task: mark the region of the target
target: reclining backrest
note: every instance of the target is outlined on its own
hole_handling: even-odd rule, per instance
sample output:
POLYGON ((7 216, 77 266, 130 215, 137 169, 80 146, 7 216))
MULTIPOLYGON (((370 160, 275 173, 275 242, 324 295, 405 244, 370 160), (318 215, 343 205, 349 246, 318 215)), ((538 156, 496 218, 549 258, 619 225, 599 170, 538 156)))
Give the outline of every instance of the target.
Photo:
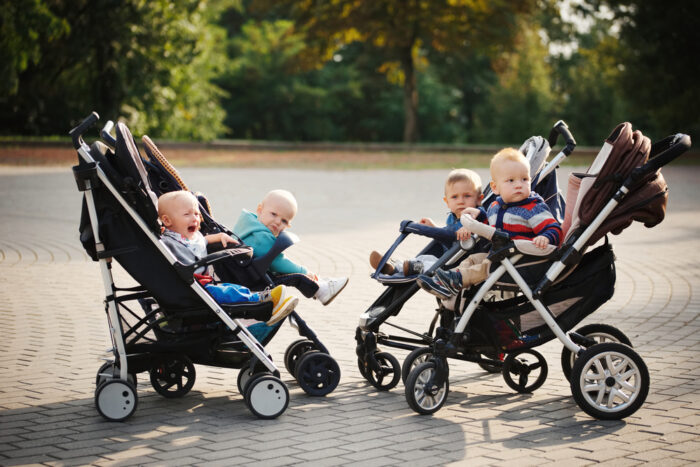
POLYGON ((167 192, 182 190, 190 191, 178 172, 169 162, 157 147, 153 141, 145 134, 142 139, 149 164, 146 166, 152 188, 160 195, 167 192))
POLYGON ((116 127, 115 163, 123 178, 124 185, 123 189, 128 202, 134 207, 154 233, 160 233, 160 225, 158 221, 157 202, 157 197, 151 188, 147 173, 134 139, 129 129, 123 123, 119 122, 116 127))
MULTIPOLYGON (((114 196, 106 187, 101 186, 92 191, 98 218, 100 236, 106 250, 136 281, 149 291, 162 307, 173 311, 180 310, 203 309, 202 301, 181 277, 148 236, 131 217, 114 196)), ((114 153, 103 145, 96 144, 91 150, 93 157, 104 170, 110 181, 129 204, 149 227, 155 235, 160 236, 160 226, 157 219, 157 201, 150 185, 133 138, 125 125, 117 124, 117 142, 114 153)), ((84 205, 80 228, 82 244, 93 259, 98 260, 89 219, 84 205)))

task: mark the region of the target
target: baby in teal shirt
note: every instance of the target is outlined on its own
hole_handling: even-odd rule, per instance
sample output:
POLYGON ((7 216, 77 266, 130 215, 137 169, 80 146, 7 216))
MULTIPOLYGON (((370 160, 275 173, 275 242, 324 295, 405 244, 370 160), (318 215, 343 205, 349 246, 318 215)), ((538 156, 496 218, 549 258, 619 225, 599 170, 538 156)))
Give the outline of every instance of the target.
MULTIPOLYGON (((254 257, 259 257, 267 253, 275 242, 278 235, 290 226, 297 212, 297 203, 295 198, 289 191, 277 189, 269 192, 258 205, 255 213, 244 209, 234 227, 233 231, 243 242, 253 248, 254 257)), ((295 263, 288 258, 281 252, 271 263, 269 272, 275 284, 282 284, 296 287, 305 297, 318 299, 323 305, 329 304, 345 287, 348 281, 347 277, 323 279, 312 273, 303 266, 295 263)))

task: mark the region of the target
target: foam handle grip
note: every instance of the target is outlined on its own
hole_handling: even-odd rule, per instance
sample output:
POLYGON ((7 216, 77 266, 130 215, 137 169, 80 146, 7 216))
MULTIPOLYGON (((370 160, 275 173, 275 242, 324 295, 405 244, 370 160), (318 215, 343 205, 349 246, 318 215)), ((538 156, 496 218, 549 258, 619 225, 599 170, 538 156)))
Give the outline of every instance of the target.
POLYGON ((485 224, 476 220, 469 215, 465 213, 463 213, 460 220, 463 227, 467 229, 471 232, 476 234, 489 240, 491 240, 496 230, 495 227, 485 224))

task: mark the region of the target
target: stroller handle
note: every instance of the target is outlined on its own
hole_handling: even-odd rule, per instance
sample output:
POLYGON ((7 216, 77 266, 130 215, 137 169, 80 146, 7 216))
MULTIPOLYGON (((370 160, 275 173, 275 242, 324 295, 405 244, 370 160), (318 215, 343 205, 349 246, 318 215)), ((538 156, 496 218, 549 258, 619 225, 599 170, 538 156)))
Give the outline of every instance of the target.
POLYGON ((108 120, 105 124, 100 133, 101 138, 109 145, 113 148, 116 147, 116 138, 111 134, 114 127, 114 123, 112 120, 108 120))
POLYGON ((691 137, 685 134, 679 133, 667 137, 653 144, 650 151, 650 156, 647 163, 633 171, 631 176, 636 180, 643 177, 647 174, 654 172, 678 157, 691 148, 691 137))
POLYGON ((79 149, 82 145, 83 141, 82 136, 91 126, 99 120, 99 115, 93 111, 90 115, 85 118, 80 124, 69 131, 69 135, 71 136, 75 150, 79 149))
POLYGON ((554 147, 560 134, 564 138, 565 146, 562 151, 567 157, 572 153, 576 146, 576 142, 573 136, 569 130, 567 124, 563 120, 559 120, 552 128, 548 137, 548 142, 550 147, 554 147))
POLYGON ((447 228, 432 227, 408 220, 401 221, 400 231, 404 233, 411 233, 435 239, 442 242, 451 243, 456 240, 455 231, 447 228))

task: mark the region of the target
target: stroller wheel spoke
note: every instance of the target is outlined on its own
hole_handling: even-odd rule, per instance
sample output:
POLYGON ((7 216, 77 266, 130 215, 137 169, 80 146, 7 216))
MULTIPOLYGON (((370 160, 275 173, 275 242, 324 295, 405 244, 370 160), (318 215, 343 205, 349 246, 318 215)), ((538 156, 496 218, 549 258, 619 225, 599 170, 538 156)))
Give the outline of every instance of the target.
POLYGON ((401 368, 397 359, 389 353, 385 352, 379 352, 373 355, 376 362, 376 369, 372 368, 372 364, 369 365, 367 376, 368 381, 376 388, 380 390, 389 390, 397 385, 401 377, 401 368))
POLYGON ((504 379, 508 386, 520 393, 526 393, 534 391, 542 385, 546 379, 548 374, 548 367, 545 359, 540 353, 532 349, 527 349, 508 354, 504 361, 502 372, 504 379), (518 375, 517 382, 513 377, 518 375))
POLYGON ((600 343, 592 346, 582 353, 576 361, 571 374, 571 387, 573 396, 579 407, 590 415, 600 419, 606 419, 617 420, 629 416, 641 407, 648 393, 649 385, 649 378, 648 371, 641 357, 629 346, 618 343, 600 343))
POLYGON ((189 358, 184 355, 175 355, 155 366, 150 371, 150 378, 152 386, 158 393, 167 398, 175 398, 182 397, 190 391, 194 384, 196 378, 195 367, 189 358))

